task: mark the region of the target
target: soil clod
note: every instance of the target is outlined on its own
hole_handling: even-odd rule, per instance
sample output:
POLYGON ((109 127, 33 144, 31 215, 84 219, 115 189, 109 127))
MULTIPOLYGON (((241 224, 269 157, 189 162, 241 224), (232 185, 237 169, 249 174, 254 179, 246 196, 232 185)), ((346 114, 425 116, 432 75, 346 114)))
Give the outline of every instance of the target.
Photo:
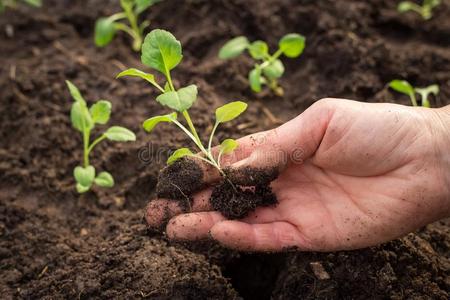
POLYGON ((158 198, 163 198, 177 200, 185 200, 195 192, 201 189, 204 185, 202 168, 193 160, 184 158, 177 161, 163 169, 161 171, 158 178, 158 182, 156 188, 158 198))
POLYGON ((251 187, 243 187, 236 185, 233 186, 227 179, 224 182, 216 186, 213 191, 211 197, 211 203, 214 209, 222 213, 227 219, 239 219, 245 217, 250 212, 254 210, 259 206, 267 206, 277 204, 277 198, 268 184, 262 184, 251 187))

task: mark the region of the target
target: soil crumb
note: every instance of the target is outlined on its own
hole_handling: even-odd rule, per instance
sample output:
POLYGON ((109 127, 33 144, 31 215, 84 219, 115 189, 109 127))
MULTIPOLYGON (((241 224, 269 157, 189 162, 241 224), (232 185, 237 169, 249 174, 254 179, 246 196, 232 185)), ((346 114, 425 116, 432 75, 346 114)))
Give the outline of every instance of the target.
POLYGON ((279 174, 279 170, 275 167, 271 168, 261 168, 246 167, 235 170, 237 169, 228 168, 224 169, 226 176, 234 183, 238 185, 245 186, 251 186, 268 184, 277 178, 279 174))
POLYGON ((177 200, 184 200, 189 199, 190 195, 199 190, 204 186, 203 177, 203 172, 200 166, 195 161, 184 158, 177 161, 161 170, 158 178, 158 182, 156 188, 158 198, 163 198, 177 200))
POLYGON ((271 187, 267 184, 262 184, 251 187, 242 187, 238 185, 233 185, 227 180, 226 180, 214 188, 211 197, 211 203, 214 209, 220 212, 228 219, 239 219, 245 217, 250 212, 255 210, 259 206, 265 206, 274 205, 278 202, 276 196, 272 191, 271 187))

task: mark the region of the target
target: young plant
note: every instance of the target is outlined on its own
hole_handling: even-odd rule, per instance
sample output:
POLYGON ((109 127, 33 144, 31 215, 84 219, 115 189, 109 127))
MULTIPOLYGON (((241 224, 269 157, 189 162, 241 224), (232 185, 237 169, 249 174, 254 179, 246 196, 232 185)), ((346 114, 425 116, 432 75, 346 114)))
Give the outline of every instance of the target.
POLYGON ((389 87, 398 92, 408 95, 410 99, 413 106, 418 106, 417 98, 416 97, 416 93, 421 96, 421 107, 430 107, 430 102, 428 98, 430 94, 434 94, 436 97, 439 93, 439 86, 435 84, 424 88, 420 88, 414 87, 408 82, 404 80, 394 80, 389 83, 389 87))
POLYGON ((156 116, 148 119, 143 123, 143 127, 147 132, 151 132, 158 123, 165 122, 172 123, 179 127, 193 142, 201 153, 201 155, 195 154, 188 148, 182 148, 177 150, 168 158, 167 163, 170 164, 183 157, 188 156, 196 157, 214 166, 223 174, 221 167, 221 156, 232 153, 238 145, 236 141, 232 139, 225 139, 221 144, 217 155, 213 155, 212 144, 214 135, 219 125, 226 122, 233 120, 246 110, 247 104, 240 101, 232 102, 216 109, 215 114, 216 119, 208 141, 208 145, 203 145, 188 111, 189 109, 197 99, 197 86, 193 84, 179 88, 175 87, 172 79, 171 72, 181 61, 183 57, 181 43, 169 32, 157 29, 149 33, 145 39, 142 48, 141 60, 143 64, 163 74, 165 78, 165 82, 163 85, 158 83, 154 75, 133 68, 124 71, 117 75, 117 79, 124 76, 130 76, 139 77, 145 80, 155 87, 160 93, 155 100, 164 106, 166 106, 174 111, 166 115, 156 116), (183 117, 187 125, 187 127, 181 123, 178 119, 179 114, 183 117))
POLYGON ((102 125, 107 123, 110 117, 111 109, 111 102, 104 100, 99 100, 88 109, 87 104, 76 86, 69 81, 66 81, 69 91, 75 102, 73 103, 70 114, 72 124, 74 128, 81 132, 83 139, 83 161, 82 166, 76 166, 73 172, 76 182, 76 188, 79 193, 83 193, 87 191, 95 184, 101 187, 112 187, 114 184, 114 180, 111 174, 105 171, 101 172, 96 176, 96 171, 89 161, 89 155, 97 144, 106 139, 113 141, 123 142, 136 140, 135 134, 128 129, 118 126, 112 126, 91 142, 91 132, 94 128, 96 124, 102 125))
POLYGON ((95 44, 99 47, 103 47, 109 44, 114 37, 117 31, 123 31, 132 37, 133 40, 132 47, 134 51, 140 51, 143 39, 143 32, 147 26, 149 26, 149 21, 145 21, 138 25, 138 18, 141 13, 151 6, 163 0, 120 0, 120 4, 123 10, 122 12, 114 14, 108 17, 99 18, 96 22, 95 27, 95 44), (125 19, 128 21, 129 25, 123 22, 125 19))
POLYGON ((259 40, 250 43, 246 36, 241 36, 234 38, 226 43, 219 51, 219 58, 224 59, 230 59, 236 57, 247 50, 252 58, 256 61, 254 68, 249 73, 248 78, 251 89, 258 94, 262 89, 262 85, 267 85, 276 95, 281 96, 284 94, 282 87, 279 85, 278 80, 283 74, 285 69, 283 63, 279 58, 283 53, 286 57, 295 58, 301 55, 305 47, 305 37, 296 33, 291 33, 282 37, 278 44, 278 50, 273 54, 269 54, 269 48, 266 42, 259 40))
MULTIPOLYGON (((3 12, 7 7, 14 8, 17 6, 17 0, 0 0, 0 12, 3 12)), ((42 5, 42 0, 20 0, 23 2, 29 5, 36 7, 41 7, 42 5)))
POLYGON ((403 1, 399 3, 397 8, 399 12, 403 13, 409 11, 413 11, 421 15, 424 20, 429 20, 432 16, 432 12, 434 8, 441 4, 441 0, 424 0, 421 5, 419 5, 413 2, 409 1, 403 1))

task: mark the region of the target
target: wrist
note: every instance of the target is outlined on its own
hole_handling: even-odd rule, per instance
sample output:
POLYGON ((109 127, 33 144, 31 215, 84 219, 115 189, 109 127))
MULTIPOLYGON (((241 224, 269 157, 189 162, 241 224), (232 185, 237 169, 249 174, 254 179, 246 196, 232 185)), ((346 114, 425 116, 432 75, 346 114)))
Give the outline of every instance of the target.
POLYGON ((437 118, 436 118, 434 126, 436 127, 436 146, 439 171, 442 176, 442 188, 443 194, 442 196, 444 203, 443 203, 445 210, 446 217, 450 216, 450 105, 434 110, 436 113, 437 118))

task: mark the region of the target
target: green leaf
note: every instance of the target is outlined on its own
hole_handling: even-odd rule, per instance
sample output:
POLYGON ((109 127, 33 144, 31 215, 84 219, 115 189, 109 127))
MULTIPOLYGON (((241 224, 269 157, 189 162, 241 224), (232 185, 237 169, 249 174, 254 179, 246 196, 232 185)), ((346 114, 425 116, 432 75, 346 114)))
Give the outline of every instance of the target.
POLYGON ((130 141, 134 141, 137 139, 136 138, 135 134, 131 131, 123 127, 119 126, 111 126, 104 134, 108 140, 115 141, 123 142, 130 141))
POLYGON ((125 10, 123 11, 127 11, 128 9, 130 12, 134 4, 135 0, 120 0, 121 7, 125 10))
POLYGON ((292 58, 299 56, 303 51, 305 47, 305 37, 299 34, 295 33, 290 33, 281 38, 279 42, 279 47, 285 56, 292 58))
POLYGON ((221 143, 220 148, 220 152, 222 152, 224 154, 229 154, 233 152, 238 146, 238 142, 236 140, 232 139, 226 139, 221 143))
POLYGON ((189 109, 196 100, 197 98, 197 85, 189 85, 189 86, 182 88, 177 91, 170 91, 160 95, 156 99, 158 102, 171 108, 179 112, 183 112, 185 110, 189 109))
POLYGON ((408 95, 413 95, 414 93, 414 89, 411 84, 404 80, 393 80, 389 83, 389 87, 398 92, 408 95))
POLYGON ((216 117, 216 123, 222 123, 230 121, 236 118, 241 114, 247 109, 247 105, 245 102, 239 101, 234 101, 236 102, 231 102, 220 107, 216 109, 215 115, 216 117))
POLYGON ((89 112, 87 108, 86 102, 84 100, 82 101, 78 101, 72 104, 71 110, 70 114, 71 122, 74 128, 76 128, 78 131, 83 132, 92 128, 93 128, 94 124, 89 112))
POLYGON ((220 50, 219 53, 219 58, 224 59, 228 59, 233 58, 239 55, 249 46, 249 42, 247 38, 244 36, 241 36, 234 38, 226 43, 220 50))
POLYGON ((83 193, 87 192, 90 188, 90 186, 83 186, 82 184, 78 183, 77 182, 76 187, 77 192, 81 194, 82 193, 83 193))
POLYGON ((151 6, 163 0, 135 0, 135 10, 136 14, 140 14, 141 13, 151 6))
POLYGON ((116 77, 116 78, 120 78, 126 76, 138 77, 143 79, 149 82, 154 85, 158 85, 157 84, 155 80, 155 76, 152 74, 146 73, 142 71, 135 68, 130 68, 119 73, 116 77))
POLYGON ((105 171, 102 171, 94 180, 95 184, 101 187, 113 187, 114 185, 114 180, 111 174, 105 171))
POLYGON ((85 187, 89 188, 94 180, 95 176, 95 168, 92 166, 83 167, 81 166, 77 166, 74 170, 73 174, 75 178, 76 182, 85 187))
POLYGON ((441 0, 424 0, 423 5, 425 6, 429 6, 430 8, 431 9, 441 4, 441 0))
POLYGON ((439 93, 439 86, 437 85, 431 85, 425 88, 415 88, 414 91, 421 95, 421 98, 422 106, 426 107, 430 107, 431 106, 428 98, 430 94, 434 94, 436 97, 439 93))
POLYGON ((110 117, 111 109, 112 106, 110 102, 106 100, 100 100, 93 104, 89 110, 93 122, 99 124, 106 124, 108 121, 110 117))
POLYGON ((268 44, 263 41, 258 40, 258 41, 253 42, 248 48, 250 55, 255 59, 263 59, 268 56, 268 44))
POLYGON ((170 70, 171 70, 179 64, 183 57, 181 44, 170 32, 159 29, 155 29, 146 36, 142 48, 142 52, 141 59, 142 63, 161 72, 167 76, 170 70))
POLYGON ((255 68, 249 72, 249 81, 251 89, 255 92, 260 92, 261 90, 262 81, 261 74, 261 69, 259 68, 255 68))
POLYGON ((151 23, 147 20, 146 20, 142 22, 139 27, 139 30, 141 34, 142 36, 144 31, 150 24, 151 23))
POLYGON ((181 148, 177 150, 167 159, 167 164, 169 164, 169 165, 173 163, 177 160, 181 158, 189 155, 193 155, 193 153, 187 148, 181 148))
POLYGON ((161 122, 173 122, 177 117, 177 113, 173 113, 161 116, 156 116, 148 119, 143 123, 143 127, 147 132, 151 132, 154 128, 155 126, 161 122))
POLYGON ((282 64, 281 60, 277 59, 269 65, 263 69, 263 71, 264 75, 271 79, 280 78, 283 74, 285 70, 284 67, 283 62, 282 64))
POLYGON ((171 90, 171 88, 169 82, 166 82, 164 86, 164 91, 166 92, 170 92, 171 90))
POLYGON ((71 95, 75 101, 80 101, 85 102, 85 101, 77 87, 71 82, 68 80, 65 81, 71 95))
POLYGON ((438 85, 434 84, 435 85, 431 85, 425 88, 416 88, 415 91, 420 94, 427 94, 425 95, 434 94, 436 97, 439 94, 440 90, 438 85))
POLYGON ((95 122, 93 122, 85 101, 77 87, 69 81, 67 79, 66 82, 68 88, 71 95, 75 101, 72 105, 70 114, 71 120, 73 127, 82 132, 87 129, 93 128, 95 122))
POLYGON ((95 26, 95 32, 94 37, 95 43, 97 47, 103 47, 107 45, 111 42, 114 37, 116 30, 114 21, 113 21, 108 18, 100 18, 96 21, 95 26))
POLYGON ((415 5, 416 4, 408 1, 403 1, 398 4, 397 9, 400 12, 406 12, 412 9, 415 5))
POLYGON ((42 5, 42 1, 40 0, 24 0, 27 4, 37 7, 41 7, 42 5))

